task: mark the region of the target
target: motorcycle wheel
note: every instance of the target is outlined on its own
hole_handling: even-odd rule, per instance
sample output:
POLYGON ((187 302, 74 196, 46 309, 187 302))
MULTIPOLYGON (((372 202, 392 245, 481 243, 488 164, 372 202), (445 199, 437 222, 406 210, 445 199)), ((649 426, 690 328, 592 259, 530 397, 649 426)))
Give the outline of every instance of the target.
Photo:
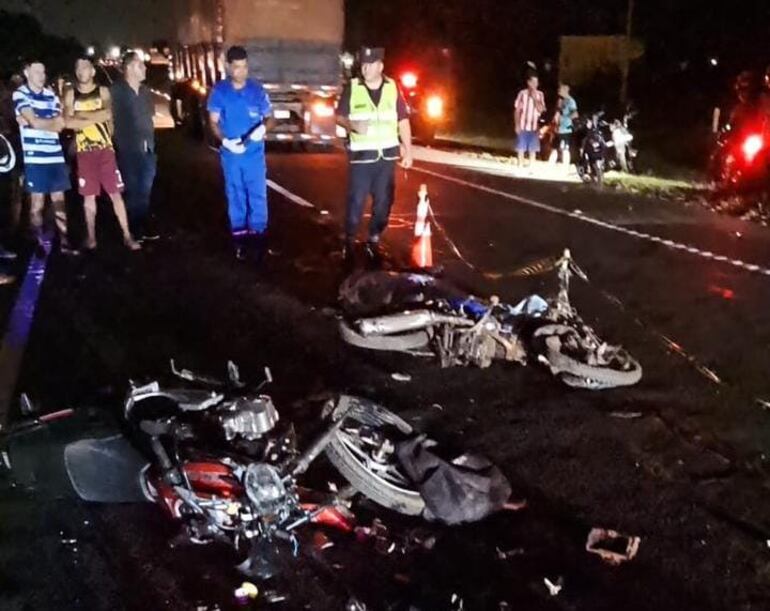
POLYGON ((564 344, 560 336, 577 333, 573 328, 563 325, 553 325, 541 330, 546 332, 541 334, 544 348, 541 353, 547 361, 552 371, 562 382, 571 387, 595 390, 600 390, 633 385, 639 382, 642 376, 642 368, 639 362, 620 348, 617 356, 622 363, 623 368, 616 368, 605 366, 590 365, 569 354, 565 353, 562 349, 564 344))
POLYGON ((419 331, 412 333, 388 336, 373 336, 367 337, 360 334, 347 323, 344 320, 340 322, 340 330, 342 338, 348 344, 361 348, 372 350, 385 351, 408 352, 422 348, 426 348, 429 344, 430 338, 428 333, 424 331, 419 331))
POLYGON ((400 469, 395 454, 391 451, 388 462, 375 459, 371 453, 372 447, 359 434, 363 427, 388 427, 405 436, 412 434, 413 430, 409 424, 389 410, 367 399, 342 394, 337 402, 329 401, 324 408, 323 415, 336 421, 343 415, 351 423, 341 427, 326 447, 325 452, 329 460, 357 491, 381 506, 406 515, 420 515, 425 508, 425 504, 420 494, 400 469))

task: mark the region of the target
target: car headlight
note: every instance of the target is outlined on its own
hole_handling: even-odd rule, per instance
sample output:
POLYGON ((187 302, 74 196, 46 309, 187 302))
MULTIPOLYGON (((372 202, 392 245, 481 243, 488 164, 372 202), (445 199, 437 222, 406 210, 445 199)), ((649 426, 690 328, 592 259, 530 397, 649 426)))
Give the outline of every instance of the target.
POLYGON ((335 113, 334 107, 330 104, 324 101, 319 100, 315 102, 312 106, 313 113, 318 117, 323 118, 327 118, 332 117, 335 113))
POLYGON ((279 513, 286 503, 287 491, 276 469, 266 463, 253 463, 247 469, 244 478, 244 486, 247 496, 254 506, 255 511, 262 516, 271 516, 279 513))
POLYGON ((428 98, 426 104, 427 115, 432 119, 438 119, 442 117, 444 112, 444 102, 442 98, 437 95, 433 95, 428 98))

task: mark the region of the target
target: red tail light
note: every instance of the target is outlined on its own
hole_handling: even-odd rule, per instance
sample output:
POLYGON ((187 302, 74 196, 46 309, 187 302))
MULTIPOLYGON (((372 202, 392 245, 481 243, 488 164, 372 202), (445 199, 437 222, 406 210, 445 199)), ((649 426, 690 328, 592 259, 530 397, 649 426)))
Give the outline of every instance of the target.
POLYGON ((761 135, 756 134, 752 134, 745 139, 742 146, 742 150, 747 161, 752 162, 757 155, 764 147, 764 141, 761 135))

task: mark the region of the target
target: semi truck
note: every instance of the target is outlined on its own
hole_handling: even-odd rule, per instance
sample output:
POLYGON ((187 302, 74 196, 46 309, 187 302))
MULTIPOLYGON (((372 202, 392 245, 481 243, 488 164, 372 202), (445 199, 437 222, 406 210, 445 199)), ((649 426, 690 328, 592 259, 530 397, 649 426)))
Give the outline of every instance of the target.
POLYGON ((343 71, 341 63, 344 28, 344 0, 171 0, 172 20, 176 30, 171 52, 171 75, 174 82, 171 93, 171 111, 176 124, 190 129, 199 137, 207 134, 206 98, 215 82, 226 77, 224 54, 229 46, 242 45, 249 54, 250 75, 260 80, 270 95, 276 125, 266 139, 302 143, 333 143, 338 133, 335 120, 335 104, 341 90, 343 71))

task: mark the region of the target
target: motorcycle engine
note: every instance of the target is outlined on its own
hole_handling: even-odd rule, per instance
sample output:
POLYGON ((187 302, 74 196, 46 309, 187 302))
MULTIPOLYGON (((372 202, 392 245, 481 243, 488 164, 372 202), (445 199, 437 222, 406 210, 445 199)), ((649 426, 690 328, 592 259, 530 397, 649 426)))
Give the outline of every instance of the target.
POLYGON ((273 429, 279 420, 279 415, 270 397, 263 395, 254 398, 242 397, 228 404, 219 411, 219 419, 227 440, 231 441, 239 436, 250 441, 258 439, 273 429))

